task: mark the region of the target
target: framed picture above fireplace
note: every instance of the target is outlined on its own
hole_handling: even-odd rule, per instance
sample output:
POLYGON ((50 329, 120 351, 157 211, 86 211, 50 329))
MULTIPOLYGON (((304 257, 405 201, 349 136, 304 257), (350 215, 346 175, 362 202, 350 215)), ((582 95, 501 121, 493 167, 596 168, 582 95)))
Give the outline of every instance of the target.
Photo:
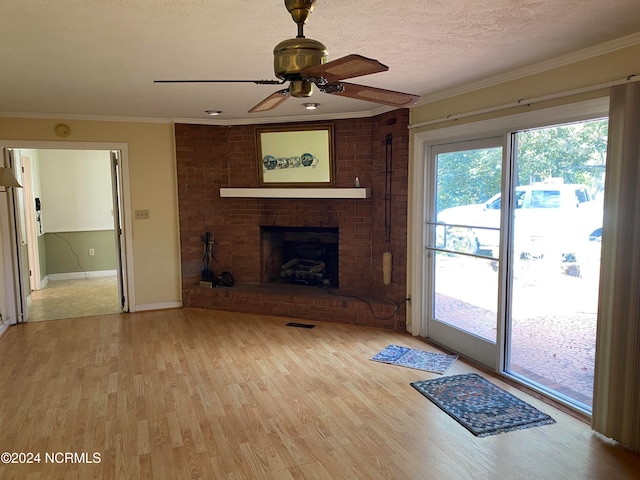
POLYGON ((261 187, 334 187, 334 133, 332 124, 305 124, 296 126, 268 127, 256 127, 258 159, 259 183, 261 187))

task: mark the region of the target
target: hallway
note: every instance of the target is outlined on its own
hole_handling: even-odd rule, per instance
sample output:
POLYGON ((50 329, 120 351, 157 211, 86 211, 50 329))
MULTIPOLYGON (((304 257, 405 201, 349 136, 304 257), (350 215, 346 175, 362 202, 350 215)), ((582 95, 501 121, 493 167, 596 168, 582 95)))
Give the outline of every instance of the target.
POLYGON ((117 276, 81 279, 49 281, 44 289, 30 292, 32 301, 28 308, 28 321, 32 322, 106 314, 120 313, 118 298, 117 276))

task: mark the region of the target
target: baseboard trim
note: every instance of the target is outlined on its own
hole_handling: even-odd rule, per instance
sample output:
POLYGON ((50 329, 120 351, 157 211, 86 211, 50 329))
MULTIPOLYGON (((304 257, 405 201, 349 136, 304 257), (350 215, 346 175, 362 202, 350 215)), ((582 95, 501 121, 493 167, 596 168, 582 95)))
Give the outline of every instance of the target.
POLYGON ((0 337, 6 332, 10 325, 11 325, 9 321, 7 320, 8 321, 4 321, 4 323, 0 325, 0 337))
POLYGON ((117 275, 117 270, 103 270, 101 271, 75 272, 62 273, 56 274, 48 274, 47 277, 49 281, 63 280, 82 279, 91 278, 112 277, 117 275))
POLYGON ((182 308, 183 306, 182 302, 167 302, 163 303, 145 304, 139 305, 135 305, 135 310, 130 309, 131 312, 137 312, 155 310, 162 310, 167 309, 182 308))

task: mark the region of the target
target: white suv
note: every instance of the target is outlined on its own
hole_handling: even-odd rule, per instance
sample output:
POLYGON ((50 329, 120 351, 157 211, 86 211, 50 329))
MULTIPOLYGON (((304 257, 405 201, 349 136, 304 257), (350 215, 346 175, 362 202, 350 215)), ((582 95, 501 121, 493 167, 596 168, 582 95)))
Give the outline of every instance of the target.
MULTIPOLYGON (((586 186, 579 184, 545 183, 536 183, 531 185, 516 187, 515 198, 514 246, 516 254, 524 254, 539 257, 545 254, 559 254, 566 258, 575 253, 581 241, 588 240, 591 234, 602 227, 602 213, 601 202, 593 201, 586 186)), ((475 254, 482 250, 496 257, 499 239, 501 195, 497 193, 485 203, 448 208, 437 214, 437 222, 446 224, 446 249, 475 254)))

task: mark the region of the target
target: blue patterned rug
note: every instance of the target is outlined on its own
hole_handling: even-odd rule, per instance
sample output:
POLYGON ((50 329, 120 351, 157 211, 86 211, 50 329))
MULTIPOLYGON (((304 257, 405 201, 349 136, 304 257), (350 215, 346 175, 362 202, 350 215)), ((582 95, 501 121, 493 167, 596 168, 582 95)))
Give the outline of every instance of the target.
POLYGON ((442 374, 446 372, 457 359, 459 356, 424 351, 396 345, 390 345, 370 359, 370 360, 432 372, 442 374))
POLYGON ((475 435, 481 437, 517 430, 555 423, 554 419, 523 401, 491 383, 479 375, 472 373, 410 383, 413 387, 434 403, 475 435))

